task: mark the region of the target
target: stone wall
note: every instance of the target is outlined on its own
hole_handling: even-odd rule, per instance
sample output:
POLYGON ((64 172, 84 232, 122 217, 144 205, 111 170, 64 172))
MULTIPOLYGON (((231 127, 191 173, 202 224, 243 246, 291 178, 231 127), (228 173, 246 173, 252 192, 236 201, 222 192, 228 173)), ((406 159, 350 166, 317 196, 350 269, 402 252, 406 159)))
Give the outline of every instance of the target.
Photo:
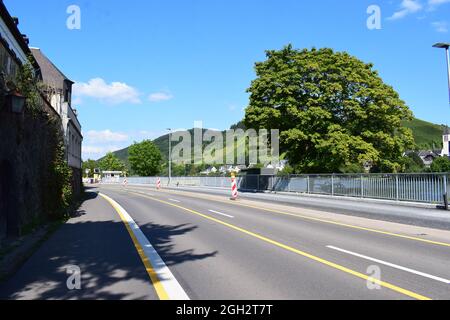
POLYGON ((6 105, 0 105, 0 240, 8 236, 16 236, 20 234, 23 227, 33 222, 45 220, 49 214, 46 209, 45 201, 48 182, 46 178, 51 167, 56 146, 56 139, 49 123, 50 118, 60 121, 58 116, 49 105, 44 105, 44 111, 36 115, 26 114, 15 114, 6 109, 6 105))
POLYGON ((78 168, 71 167, 72 171, 72 188, 74 197, 78 197, 81 194, 82 190, 82 170, 78 168))

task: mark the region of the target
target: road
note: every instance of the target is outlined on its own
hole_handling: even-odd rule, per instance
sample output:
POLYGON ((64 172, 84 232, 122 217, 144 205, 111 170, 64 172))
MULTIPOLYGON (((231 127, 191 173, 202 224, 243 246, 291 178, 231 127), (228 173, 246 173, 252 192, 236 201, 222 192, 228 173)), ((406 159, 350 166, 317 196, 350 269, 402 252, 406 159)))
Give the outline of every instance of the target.
POLYGON ((0 298, 7 299, 224 299, 238 300, 359 299, 377 300, 420 299, 450 299, 450 232, 448 231, 340 215, 285 205, 247 200, 230 201, 225 196, 166 190, 158 191, 148 188, 103 186, 89 191, 90 197, 82 206, 79 216, 72 219, 50 238, 10 280, 0 285, 0 298), (81 290, 67 289, 67 268, 71 265, 78 266, 81 271, 81 290))

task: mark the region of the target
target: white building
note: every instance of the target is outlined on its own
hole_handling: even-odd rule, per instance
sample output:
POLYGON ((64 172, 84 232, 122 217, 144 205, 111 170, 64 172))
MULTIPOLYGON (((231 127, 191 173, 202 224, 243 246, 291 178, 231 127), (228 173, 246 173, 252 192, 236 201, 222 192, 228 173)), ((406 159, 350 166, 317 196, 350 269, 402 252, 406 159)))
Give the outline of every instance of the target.
POLYGON ((67 162, 72 169, 75 183, 74 182, 75 193, 80 186, 81 189, 82 169, 82 145, 83 137, 81 131, 81 126, 78 120, 77 110, 73 109, 71 101, 72 97, 72 88, 73 82, 64 75, 43 53, 39 48, 31 48, 32 53, 39 65, 44 85, 43 91, 51 105, 61 117, 66 150, 67 162))
POLYGON ((445 156, 449 157, 450 155, 450 131, 448 127, 446 127, 443 134, 443 150, 442 148, 441 156, 445 156))

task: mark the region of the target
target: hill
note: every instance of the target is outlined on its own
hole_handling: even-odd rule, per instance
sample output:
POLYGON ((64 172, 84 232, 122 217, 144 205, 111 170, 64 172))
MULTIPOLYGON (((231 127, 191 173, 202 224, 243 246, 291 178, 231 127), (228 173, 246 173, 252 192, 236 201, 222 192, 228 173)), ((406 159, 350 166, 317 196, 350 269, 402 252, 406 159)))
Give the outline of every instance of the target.
POLYGON ((445 125, 439 125, 428 122, 416 118, 411 121, 402 123, 404 126, 411 129, 413 133, 416 143, 419 149, 423 150, 428 149, 442 149, 442 136, 445 125))
MULTIPOLYGON (((442 134, 445 126, 435 124, 415 118, 411 121, 402 123, 404 126, 412 130, 418 149, 425 150, 430 149, 438 149, 442 148, 442 134)), ((169 140, 169 135, 167 134, 158 138, 153 141, 160 150, 164 158, 168 160, 169 140)), ((113 153, 129 167, 128 156, 128 147, 113 153)), ((230 128, 243 128, 243 123, 238 123, 230 128)), ((193 129, 190 130, 192 134, 193 129)))

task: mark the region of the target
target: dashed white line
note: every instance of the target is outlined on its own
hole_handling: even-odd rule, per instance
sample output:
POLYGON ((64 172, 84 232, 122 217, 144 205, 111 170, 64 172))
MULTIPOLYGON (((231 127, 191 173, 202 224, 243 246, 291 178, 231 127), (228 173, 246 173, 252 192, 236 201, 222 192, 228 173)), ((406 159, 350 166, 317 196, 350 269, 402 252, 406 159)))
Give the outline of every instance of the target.
POLYGON ((450 284, 450 280, 435 276, 422 272, 412 269, 391 263, 378 259, 367 256, 350 251, 332 246, 327 246, 327 248, 334 250, 351 255, 367 260, 374 262, 391 267, 397 269, 418 275, 424 277, 441 282, 448 284, 450 284))
POLYGON ((224 213, 213 210, 208 210, 209 212, 220 215, 230 218, 234 218, 235 217, 227 214, 224 214, 224 213))
POLYGON ((182 202, 181 201, 174 199, 169 199, 171 198, 167 199, 172 202, 178 203, 182 202))

